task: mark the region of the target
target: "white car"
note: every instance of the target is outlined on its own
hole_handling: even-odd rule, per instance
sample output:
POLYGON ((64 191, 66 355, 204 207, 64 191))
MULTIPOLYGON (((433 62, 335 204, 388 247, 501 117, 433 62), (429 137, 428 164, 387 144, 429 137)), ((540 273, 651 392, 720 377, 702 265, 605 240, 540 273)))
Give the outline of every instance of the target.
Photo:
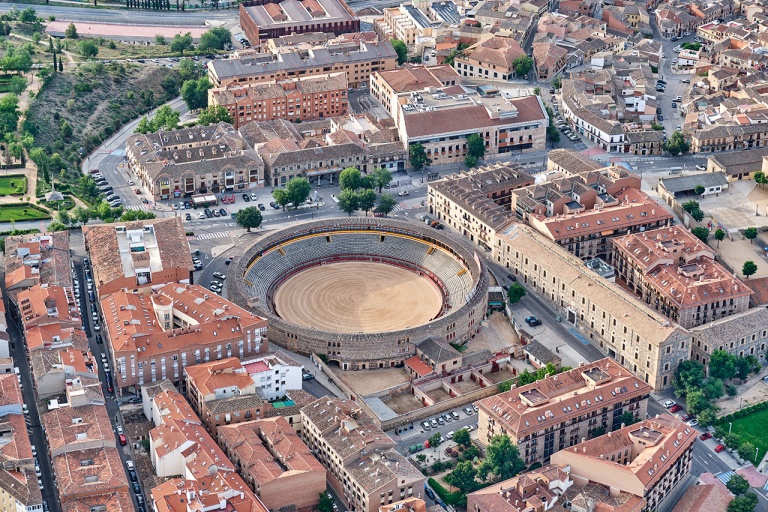
POLYGON ((406 190, 401 190, 398 194, 398 196, 408 196, 409 194, 410 193, 406 190))
POLYGON ((668 401, 664 402, 663 406, 668 409, 673 406, 677 404, 676 403, 674 400, 666 400, 668 401))
POLYGON ((706 170, 706 166, 701 164, 697 165, 696 164, 695 168, 700 171, 704 171, 706 170))
POLYGON ((44 486, 41 479, 38 478, 38 481, 39 489, 42 490, 44 489, 44 486))
POLYGON ((133 461, 127 459, 126 464, 127 469, 132 470, 134 469, 134 465, 133 461))
POLYGON ((122 426, 118 425, 116 428, 117 434, 124 434, 124 431, 122 426))

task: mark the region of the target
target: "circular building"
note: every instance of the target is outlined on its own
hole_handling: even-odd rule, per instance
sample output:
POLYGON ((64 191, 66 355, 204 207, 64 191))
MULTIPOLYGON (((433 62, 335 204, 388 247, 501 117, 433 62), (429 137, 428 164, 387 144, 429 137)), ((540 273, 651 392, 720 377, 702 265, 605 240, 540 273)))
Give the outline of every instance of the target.
POLYGON ((269 319, 268 339, 272 342, 301 354, 321 353, 345 370, 383 368, 399 365, 415 354, 417 345, 429 338, 461 344, 479 330, 486 309, 488 280, 485 267, 472 248, 422 224, 373 217, 369 218, 333 218, 306 223, 267 235, 243 250, 230 267, 227 278, 230 300, 269 319))

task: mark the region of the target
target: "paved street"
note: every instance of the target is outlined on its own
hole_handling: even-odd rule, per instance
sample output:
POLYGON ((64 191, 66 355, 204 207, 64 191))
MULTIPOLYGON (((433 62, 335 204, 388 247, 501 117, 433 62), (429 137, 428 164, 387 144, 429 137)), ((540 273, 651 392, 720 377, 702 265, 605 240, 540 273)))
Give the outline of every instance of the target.
MULTIPOLYGON (((228 21, 237 19, 237 10, 197 11, 180 12, 174 11, 157 11, 117 9, 57 6, 37 4, 33 6, 38 16, 45 18, 52 15, 58 20, 75 21, 99 21, 103 22, 144 25, 176 25, 199 26, 205 25, 206 20, 228 21)), ((6 12, 15 6, 19 11, 31 6, 28 4, 14 3, 1 3, 0 12, 6 12)))

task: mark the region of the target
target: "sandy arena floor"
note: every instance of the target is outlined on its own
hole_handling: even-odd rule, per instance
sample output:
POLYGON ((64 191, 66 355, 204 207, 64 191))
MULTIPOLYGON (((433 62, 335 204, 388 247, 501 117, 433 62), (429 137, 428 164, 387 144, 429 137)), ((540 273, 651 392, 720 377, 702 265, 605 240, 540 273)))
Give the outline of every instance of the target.
POLYGON ((392 368, 371 370, 351 371, 344 371, 334 368, 334 375, 341 380, 355 392, 363 396, 365 396, 411 380, 408 374, 403 368, 392 368))
POLYGON ((425 324, 439 313, 443 298, 433 282, 410 271, 386 264, 365 262, 342 262, 310 268, 290 278, 277 291, 274 299, 277 312, 284 319, 299 325, 332 332, 353 333, 387 332, 425 324))

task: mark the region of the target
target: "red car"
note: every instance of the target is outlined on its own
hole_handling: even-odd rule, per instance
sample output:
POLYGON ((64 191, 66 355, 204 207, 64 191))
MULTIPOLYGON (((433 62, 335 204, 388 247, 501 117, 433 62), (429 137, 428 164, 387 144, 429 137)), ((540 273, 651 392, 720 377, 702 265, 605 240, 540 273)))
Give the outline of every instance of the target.
POLYGON ((110 385, 109 387, 108 385, 108 389, 107 387, 109 393, 113 393, 114 392, 114 388, 110 385))
POLYGON ((99 169, 92 169, 88 172, 91 174, 95 174, 100 172, 99 169))
POLYGON ((141 190, 138 188, 137 188, 133 191, 137 194, 141 194, 141 190))
POLYGON ((124 446, 127 444, 127 440, 125 435, 123 434, 119 434, 119 440, 121 445, 124 446))
POLYGON ((692 417, 691 415, 686 413, 682 416, 682 420, 686 422, 692 419, 692 417))
POLYGON ((725 448, 724 445, 720 444, 714 448, 714 451, 717 453, 719 453, 726 449, 725 448))
POLYGON ((679 411, 683 409, 682 408, 680 405, 674 405, 668 410, 672 413, 674 413, 679 411))
POLYGON ((700 436, 700 440, 706 440, 712 438, 712 434, 709 432, 705 432, 700 436))

